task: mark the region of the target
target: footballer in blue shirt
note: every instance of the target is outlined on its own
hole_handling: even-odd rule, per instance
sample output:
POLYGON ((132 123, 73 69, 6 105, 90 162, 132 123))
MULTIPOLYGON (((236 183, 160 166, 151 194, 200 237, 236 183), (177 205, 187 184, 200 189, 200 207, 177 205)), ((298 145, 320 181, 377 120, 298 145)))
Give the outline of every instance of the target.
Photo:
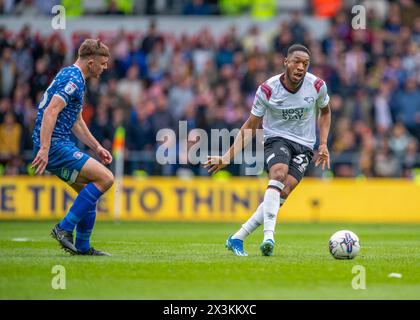
POLYGON ((61 69, 45 92, 38 106, 38 112, 33 134, 34 150, 35 157, 31 166, 36 169, 36 174, 41 174, 47 170, 69 184, 78 194, 70 209, 62 221, 52 229, 51 234, 59 243, 64 250, 74 255, 111 255, 105 252, 94 249, 90 244, 90 239, 95 222, 97 200, 114 184, 114 176, 106 166, 112 162, 112 155, 92 135, 82 117, 82 109, 85 90, 85 81, 89 78, 99 78, 101 74, 107 67, 109 56, 109 48, 99 40, 87 39, 79 47, 77 61, 72 65, 61 69), (80 141, 96 152, 102 163, 92 158, 80 151, 71 139, 71 132, 80 141), (73 232, 76 227, 76 239, 73 243, 73 232))

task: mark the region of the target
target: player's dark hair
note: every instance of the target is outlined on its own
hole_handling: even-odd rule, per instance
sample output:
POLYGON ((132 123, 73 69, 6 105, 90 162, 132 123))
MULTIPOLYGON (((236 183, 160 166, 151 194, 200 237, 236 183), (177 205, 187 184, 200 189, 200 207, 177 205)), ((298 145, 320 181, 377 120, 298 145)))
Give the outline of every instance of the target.
POLYGON ((98 39, 86 39, 81 45, 79 48, 78 52, 78 56, 83 59, 93 56, 103 56, 108 57, 110 56, 109 49, 107 46, 98 39))
POLYGON ((305 52, 310 56, 311 56, 309 49, 305 46, 301 44, 293 44, 288 48, 287 55, 288 56, 294 52, 296 51, 300 51, 305 52))

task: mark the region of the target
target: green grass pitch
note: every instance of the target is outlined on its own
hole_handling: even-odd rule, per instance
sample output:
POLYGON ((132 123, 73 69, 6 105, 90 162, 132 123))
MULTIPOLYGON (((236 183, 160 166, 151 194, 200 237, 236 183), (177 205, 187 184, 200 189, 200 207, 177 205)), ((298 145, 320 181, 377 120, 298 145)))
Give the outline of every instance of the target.
MULTIPOLYGON (((420 225, 311 224, 277 224, 275 256, 267 257, 260 256, 259 245, 263 235, 261 228, 247 239, 245 247, 249 257, 236 257, 224 247, 225 238, 238 228, 240 224, 206 223, 98 222, 95 227, 92 243, 95 247, 112 253, 113 257, 98 257, 70 256, 59 249, 57 242, 48 235, 54 222, 2 222, 0 224, 0 299, 168 299, 172 300, 195 299, 274 299, 420 299, 420 225), (333 259, 328 252, 328 240, 331 234, 341 229, 349 229, 359 235, 362 247, 357 259, 342 261, 333 259), (54 275, 51 268, 56 265, 64 266, 66 273, 66 290, 54 290, 51 285, 54 275), (352 280, 361 273, 351 273, 355 264, 365 267, 366 289, 353 289, 352 280), (401 273, 403 278, 389 278, 390 273, 401 273)), ((361 284, 360 279, 353 280, 361 284)))

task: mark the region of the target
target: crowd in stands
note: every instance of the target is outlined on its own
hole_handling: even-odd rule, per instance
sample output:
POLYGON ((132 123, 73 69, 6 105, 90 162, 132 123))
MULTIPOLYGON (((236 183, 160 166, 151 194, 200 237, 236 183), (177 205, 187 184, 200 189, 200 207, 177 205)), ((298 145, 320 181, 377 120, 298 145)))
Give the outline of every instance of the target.
MULTIPOLYGON (((391 2, 384 16, 368 9, 367 29, 352 29, 350 10, 340 11, 331 21, 328 34, 322 41, 315 40, 297 10, 288 21, 280 23, 275 30, 262 30, 256 23, 245 35, 239 35, 234 25, 223 34, 214 35, 206 27, 196 34, 176 36, 160 32, 158 23, 151 22, 149 29, 136 32, 119 31, 114 34, 96 34, 74 33, 71 43, 66 43, 58 31, 43 37, 26 26, 18 32, 13 32, 3 25, 0 29, 0 174, 26 174, 32 155, 32 132, 38 104, 44 91, 59 69, 74 62, 76 50, 85 37, 100 37, 110 48, 112 53, 107 70, 100 79, 88 80, 83 116, 94 136, 107 148, 111 149, 115 129, 120 125, 126 128, 126 174, 145 173, 149 175, 177 175, 182 170, 188 170, 195 175, 207 175, 200 165, 162 166, 155 162, 156 134, 161 128, 171 128, 177 132, 179 120, 186 120, 188 129, 199 128, 206 130, 239 128, 248 117, 256 90, 266 79, 284 71, 283 64, 287 47, 296 42, 306 45, 311 51, 310 71, 325 80, 331 100, 332 122, 329 146, 332 157, 332 175, 339 177, 412 177, 416 167, 420 167, 419 150, 420 132, 420 8, 414 1, 391 2)), ((241 165, 226 168, 234 175, 243 174, 241 165)), ((307 174, 319 177, 320 171, 312 167, 307 174)))
MULTIPOLYGON (((90 15, 144 15, 157 15, 161 14, 170 15, 219 15, 225 13, 223 9, 225 0, 0 0, 0 15, 33 16, 51 15, 51 9, 56 5, 63 5, 66 9, 68 16, 74 17, 90 15)), ((240 5, 245 8, 250 6, 251 0, 241 0, 240 5)), ((232 3, 236 0, 228 0, 232 3)))

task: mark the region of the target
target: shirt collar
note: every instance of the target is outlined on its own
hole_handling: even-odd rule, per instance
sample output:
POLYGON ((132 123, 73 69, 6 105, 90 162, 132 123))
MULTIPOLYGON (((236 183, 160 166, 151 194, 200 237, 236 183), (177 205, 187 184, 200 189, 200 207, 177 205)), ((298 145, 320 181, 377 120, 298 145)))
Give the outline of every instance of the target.
POLYGON ((295 91, 292 91, 287 88, 284 84, 284 81, 285 73, 282 73, 279 78, 281 84, 284 88, 284 89, 290 93, 294 94, 297 93, 302 86, 304 81, 304 79, 303 77, 300 83, 296 89, 295 91))
POLYGON ((85 79, 83 75, 83 73, 80 67, 75 64, 72 65, 77 68, 80 72, 83 80, 84 82, 85 85, 85 79))

